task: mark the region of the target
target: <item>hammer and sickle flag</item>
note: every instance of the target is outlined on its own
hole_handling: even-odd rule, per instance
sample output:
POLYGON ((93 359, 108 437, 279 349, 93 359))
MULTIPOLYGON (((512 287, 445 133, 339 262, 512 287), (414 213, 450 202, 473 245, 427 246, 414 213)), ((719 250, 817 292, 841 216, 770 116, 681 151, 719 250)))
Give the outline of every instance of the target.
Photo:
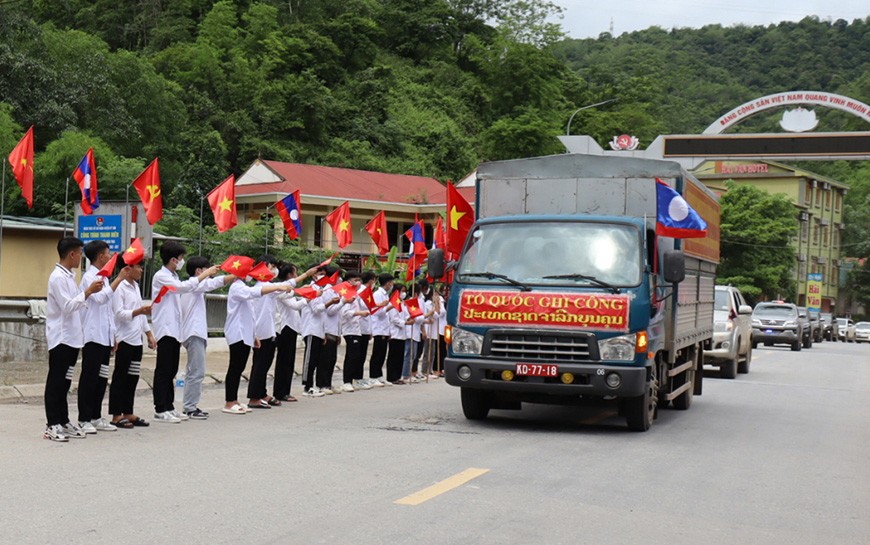
POLYGON ((162 218, 162 197, 159 176, 158 158, 155 158, 152 162, 136 179, 132 185, 136 190, 143 204, 148 222, 152 226, 162 218))

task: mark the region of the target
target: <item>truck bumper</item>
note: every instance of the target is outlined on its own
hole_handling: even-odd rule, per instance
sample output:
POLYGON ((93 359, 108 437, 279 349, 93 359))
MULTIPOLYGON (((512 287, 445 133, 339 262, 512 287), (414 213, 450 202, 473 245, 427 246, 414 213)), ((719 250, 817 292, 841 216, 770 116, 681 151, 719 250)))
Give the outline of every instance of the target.
POLYGON ((517 394, 563 396, 618 397, 634 397, 644 394, 646 389, 647 371, 646 367, 617 366, 600 363, 558 363, 559 377, 536 377, 516 376, 510 381, 502 380, 501 373, 506 370, 516 371, 516 363, 481 359, 456 359, 448 357, 445 361, 445 375, 447 383, 455 386, 496 391, 517 394), (618 387, 614 388, 607 385, 606 378, 610 373, 617 373, 621 379, 618 387), (471 371, 471 376, 466 380, 460 379, 458 372, 459 366, 467 366, 471 371), (574 374, 574 382, 570 384, 563 384, 561 377, 565 373, 574 374))

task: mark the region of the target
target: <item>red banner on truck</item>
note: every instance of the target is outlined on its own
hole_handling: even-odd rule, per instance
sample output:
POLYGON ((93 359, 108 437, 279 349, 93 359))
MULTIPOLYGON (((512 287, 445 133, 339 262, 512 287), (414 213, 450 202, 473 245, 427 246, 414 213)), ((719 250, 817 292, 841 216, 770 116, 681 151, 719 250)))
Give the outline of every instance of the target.
POLYGON ((516 292, 495 291, 465 290, 461 293, 458 320, 459 325, 502 326, 530 326, 615 331, 628 331, 630 299, 628 295, 615 295, 587 293, 516 292))

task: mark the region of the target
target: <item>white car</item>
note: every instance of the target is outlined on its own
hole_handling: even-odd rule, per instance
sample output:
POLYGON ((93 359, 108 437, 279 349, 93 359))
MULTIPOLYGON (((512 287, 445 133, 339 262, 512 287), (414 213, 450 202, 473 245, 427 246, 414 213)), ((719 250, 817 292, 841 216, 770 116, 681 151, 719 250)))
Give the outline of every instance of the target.
POLYGON ((866 342, 870 343, 870 322, 858 322, 855 326, 854 338, 855 342, 866 342))
POLYGON ((846 342, 854 342, 856 335, 856 328, 854 323, 851 319, 843 318, 836 318, 837 336, 839 341, 846 342))
POLYGON ((752 329, 751 321, 752 307, 747 304, 741 293, 737 288, 729 286, 715 286, 714 316, 714 332, 712 350, 704 350, 704 364, 719 367, 720 377, 732 379, 736 377, 737 373, 748 373, 752 355, 752 345, 751 341, 752 329))

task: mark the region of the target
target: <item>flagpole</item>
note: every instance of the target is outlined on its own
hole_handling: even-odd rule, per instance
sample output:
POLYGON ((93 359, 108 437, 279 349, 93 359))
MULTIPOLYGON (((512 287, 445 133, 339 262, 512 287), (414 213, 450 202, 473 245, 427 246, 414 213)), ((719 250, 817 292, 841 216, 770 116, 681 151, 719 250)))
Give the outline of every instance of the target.
POLYGON ((67 235, 67 229, 68 207, 68 195, 69 179, 69 175, 66 179, 65 191, 64 212, 64 237, 68 236, 67 235))
POLYGON ((198 254, 201 255, 202 253, 203 224, 203 217, 204 203, 205 197, 200 191, 200 197, 201 201, 200 212, 199 234, 198 249, 198 254))
MULTIPOLYGON (((2 263, 3 231, 3 226, 5 211, 5 187, 6 165, 6 161, 3 159, 2 184, 2 190, 0 190, 0 271, 2 271, 2 263)), ((1 273, 0 277, 2 277, 1 273)), ((0 296, 2 296, 1 292, 0 296)))
POLYGON ((269 240, 269 216, 268 211, 273 205, 267 205, 264 212, 266 225, 265 246, 264 254, 268 254, 269 240))

